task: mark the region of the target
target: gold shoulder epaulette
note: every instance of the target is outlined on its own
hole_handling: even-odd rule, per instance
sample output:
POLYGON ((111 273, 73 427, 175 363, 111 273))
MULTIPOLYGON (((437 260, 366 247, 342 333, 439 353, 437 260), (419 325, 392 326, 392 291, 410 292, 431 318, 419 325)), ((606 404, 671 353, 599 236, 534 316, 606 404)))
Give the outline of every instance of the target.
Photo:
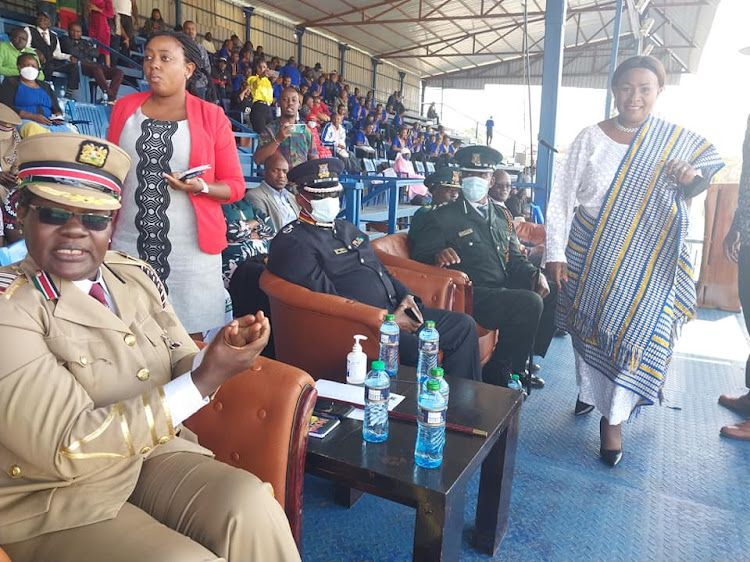
POLYGON ((28 282, 28 280, 19 267, 1 268, 0 271, 0 292, 6 299, 10 299, 16 290, 28 282))

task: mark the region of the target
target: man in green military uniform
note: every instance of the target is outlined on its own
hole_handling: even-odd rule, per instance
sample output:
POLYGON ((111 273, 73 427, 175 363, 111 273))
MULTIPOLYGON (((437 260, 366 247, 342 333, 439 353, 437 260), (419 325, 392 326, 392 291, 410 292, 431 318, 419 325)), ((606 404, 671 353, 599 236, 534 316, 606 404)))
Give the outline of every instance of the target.
POLYGON ((454 202, 458 197, 461 186, 460 179, 460 169, 451 167, 444 167, 426 177, 424 182, 431 194, 432 198, 432 203, 421 207, 412 215, 408 236, 411 244, 421 227, 427 214, 441 206, 447 204, 454 202))
MULTIPOLYGON (((510 214, 504 208, 488 203, 488 192, 494 180, 493 168, 502 162, 502 155, 491 147, 471 146, 458 151, 454 157, 461 170, 461 193, 455 203, 443 206, 426 214, 423 223, 413 237, 411 257, 421 262, 463 271, 468 274, 474 285, 474 319, 487 329, 499 329, 499 341, 493 357, 485 367, 483 377, 486 382, 505 385, 510 373, 524 374, 526 361, 533 347, 534 353, 544 356, 554 333, 555 287, 551 290, 543 273, 529 261, 521 251, 510 214)), ((543 380, 531 374, 531 385, 539 388, 545 385, 543 380)))

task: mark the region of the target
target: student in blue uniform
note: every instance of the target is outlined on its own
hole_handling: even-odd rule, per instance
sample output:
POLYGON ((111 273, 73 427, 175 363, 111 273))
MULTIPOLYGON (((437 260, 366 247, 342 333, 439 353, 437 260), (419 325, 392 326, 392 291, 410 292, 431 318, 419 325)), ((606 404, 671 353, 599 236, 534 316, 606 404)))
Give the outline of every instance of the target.
POLYGON ((400 344, 400 358, 403 365, 416 366, 418 354, 418 331, 425 320, 434 320, 440 335, 440 343, 445 371, 455 376, 481 381, 481 374, 476 326, 470 316, 460 313, 424 307, 418 297, 391 275, 375 254, 367 235, 350 222, 335 218, 339 211, 339 200, 342 190, 338 177, 343 170, 343 163, 335 157, 308 161, 293 168, 288 175, 289 181, 296 184, 299 192, 296 197, 301 209, 299 219, 285 226, 273 240, 269 254, 268 269, 277 276, 317 292, 337 295, 373 306, 386 309, 395 315, 401 329, 400 344))

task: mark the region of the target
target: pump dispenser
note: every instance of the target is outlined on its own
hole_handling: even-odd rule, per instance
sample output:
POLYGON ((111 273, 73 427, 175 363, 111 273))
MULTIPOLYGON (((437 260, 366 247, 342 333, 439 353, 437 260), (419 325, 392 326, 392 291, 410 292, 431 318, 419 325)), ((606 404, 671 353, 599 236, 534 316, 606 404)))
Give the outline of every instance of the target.
POLYGON ((346 378, 348 384, 359 385, 363 385, 366 377, 367 369, 367 358, 360 343, 361 340, 367 340, 368 338, 362 335, 354 335, 355 342, 351 351, 347 356, 347 371, 346 378))

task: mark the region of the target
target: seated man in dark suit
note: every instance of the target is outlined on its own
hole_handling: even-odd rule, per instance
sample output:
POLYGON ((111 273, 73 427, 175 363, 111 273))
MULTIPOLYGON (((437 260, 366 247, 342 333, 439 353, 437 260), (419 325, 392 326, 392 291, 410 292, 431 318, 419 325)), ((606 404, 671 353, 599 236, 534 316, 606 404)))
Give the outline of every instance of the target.
POLYGON ((288 175, 290 181, 297 185, 299 192, 296 197, 301 209, 299 219, 286 225, 272 241, 269 255, 268 268, 271 272, 291 282, 317 292, 337 295, 387 310, 396 316, 395 320, 400 327, 400 362, 405 365, 416 366, 418 355, 418 331, 425 320, 434 320, 440 336, 440 347, 444 354, 443 365, 447 374, 480 381, 481 375, 476 324, 465 314, 423 307, 420 300, 390 274, 374 253, 368 236, 351 223, 335 218, 339 211, 339 200, 342 190, 338 177, 343 170, 343 163, 335 158, 308 161, 293 168, 288 175))
POLYGON ((107 95, 110 102, 114 103, 124 76, 123 72, 119 68, 107 67, 98 63, 98 49, 90 42, 82 39, 82 26, 75 21, 68 26, 69 36, 59 37, 62 52, 73 56, 81 62, 81 69, 83 74, 94 79, 98 87, 107 95))

